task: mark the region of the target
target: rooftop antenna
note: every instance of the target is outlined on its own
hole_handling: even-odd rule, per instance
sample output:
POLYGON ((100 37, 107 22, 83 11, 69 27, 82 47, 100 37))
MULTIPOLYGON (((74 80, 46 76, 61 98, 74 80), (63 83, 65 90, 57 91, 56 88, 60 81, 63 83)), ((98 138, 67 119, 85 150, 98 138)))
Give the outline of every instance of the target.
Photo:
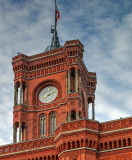
POLYGON ((51 46, 48 46, 45 51, 54 50, 52 49, 60 48, 60 44, 59 39, 57 32, 57 22, 60 17, 60 15, 59 11, 57 7, 56 0, 55 1, 55 20, 53 21, 55 21, 54 25, 51 25, 51 33, 53 33, 52 42, 51 41, 51 46))
POLYGON ((60 16, 60 14, 57 7, 56 0, 55 1, 55 24, 53 25, 51 25, 51 33, 53 33, 53 36, 51 44, 51 49, 55 49, 60 47, 60 44, 57 32, 57 22, 60 16))

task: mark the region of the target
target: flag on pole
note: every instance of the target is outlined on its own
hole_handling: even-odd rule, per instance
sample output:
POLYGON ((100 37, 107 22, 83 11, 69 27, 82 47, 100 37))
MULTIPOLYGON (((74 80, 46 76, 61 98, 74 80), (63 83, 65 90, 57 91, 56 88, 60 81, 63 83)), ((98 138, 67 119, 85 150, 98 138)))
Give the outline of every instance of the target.
POLYGON ((57 4, 56 7, 56 24, 57 22, 60 17, 60 13, 57 7, 57 4))

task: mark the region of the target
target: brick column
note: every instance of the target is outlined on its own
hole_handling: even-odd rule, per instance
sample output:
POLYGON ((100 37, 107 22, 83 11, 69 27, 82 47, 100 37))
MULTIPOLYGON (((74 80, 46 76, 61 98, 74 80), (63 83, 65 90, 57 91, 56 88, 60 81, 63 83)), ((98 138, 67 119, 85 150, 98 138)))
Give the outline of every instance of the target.
POLYGON ((21 124, 19 122, 19 142, 21 142, 21 124))
POLYGON ((15 96, 16 98, 15 97, 16 103, 17 106, 18 104, 18 88, 16 86, 16 91, 15 96))
POLYGON ((16 143, 16 126, 14 126, 13 129, 13 143, 16 143))
POLYGON ((22 104, 22 83, 20 83, 20 104, 22 104))
POLYGON ((92 106, 92 119, 95 120, 95 105, 93 101, 92 106))
POLYGON ((71 121, 71 113, 72 112, 68 113, 68 121, 71 121))
POLYGON ((89 104, 88 102, 87 110, 88 120, 89 118, 89 104))
POLYGON ((25 141, 27 141, 27 126, 25 126, 25 141))
POLYGON ((14 106, 16 106, 16 86, 14 86, 14 106))
POLYGON ((71 89, 70 82, 70 77, 71 73, 72 72, 68 71, 68 92, 69 94, 71 89))
POLYGON ((26 87, 26 107, 28 104, 28 87, 26 87))
POLYGON ((76 119, 79 119, 79 112, 76 112, 76 119))
POLYGON ((78 70, 75 70, 75 91, 78 92, 78 70))
POLYGON ((79 76, 79 94, 82 95, 82 88, 81 90, 82 85, 81 76, 79 76))

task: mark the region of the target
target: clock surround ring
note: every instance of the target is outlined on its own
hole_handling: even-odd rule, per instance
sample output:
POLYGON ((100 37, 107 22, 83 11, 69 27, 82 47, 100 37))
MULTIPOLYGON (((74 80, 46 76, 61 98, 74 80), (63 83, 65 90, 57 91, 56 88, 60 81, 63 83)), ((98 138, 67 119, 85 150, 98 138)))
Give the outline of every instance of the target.
POLYGON ((40 82, 34 89, 32 93, 32 98, 33 104, 37 106, 41 104, 45 104, 43 103, 39 100, 39 94, 44 88, 48 86, 52 86, 55 87, 58 91, 58 95, 57 96, 52 102, 55 100, 61 99, 62 97, 62 88, 60 82, 56 81, 58 80, 53 79, 51 80, 45 80, 40 82))

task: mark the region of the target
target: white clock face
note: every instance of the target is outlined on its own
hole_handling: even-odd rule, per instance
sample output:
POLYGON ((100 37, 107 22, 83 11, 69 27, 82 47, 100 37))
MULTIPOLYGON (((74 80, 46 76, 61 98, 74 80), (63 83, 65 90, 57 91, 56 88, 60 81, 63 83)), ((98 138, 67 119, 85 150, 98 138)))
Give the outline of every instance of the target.
POLYGON ((43 103, 49 103, 53 101, 57 96, 58 95, 58 91, 56 87, 52 86, 48 86, 46 87, 40 92, 39 96, 39 100, 43 103))

